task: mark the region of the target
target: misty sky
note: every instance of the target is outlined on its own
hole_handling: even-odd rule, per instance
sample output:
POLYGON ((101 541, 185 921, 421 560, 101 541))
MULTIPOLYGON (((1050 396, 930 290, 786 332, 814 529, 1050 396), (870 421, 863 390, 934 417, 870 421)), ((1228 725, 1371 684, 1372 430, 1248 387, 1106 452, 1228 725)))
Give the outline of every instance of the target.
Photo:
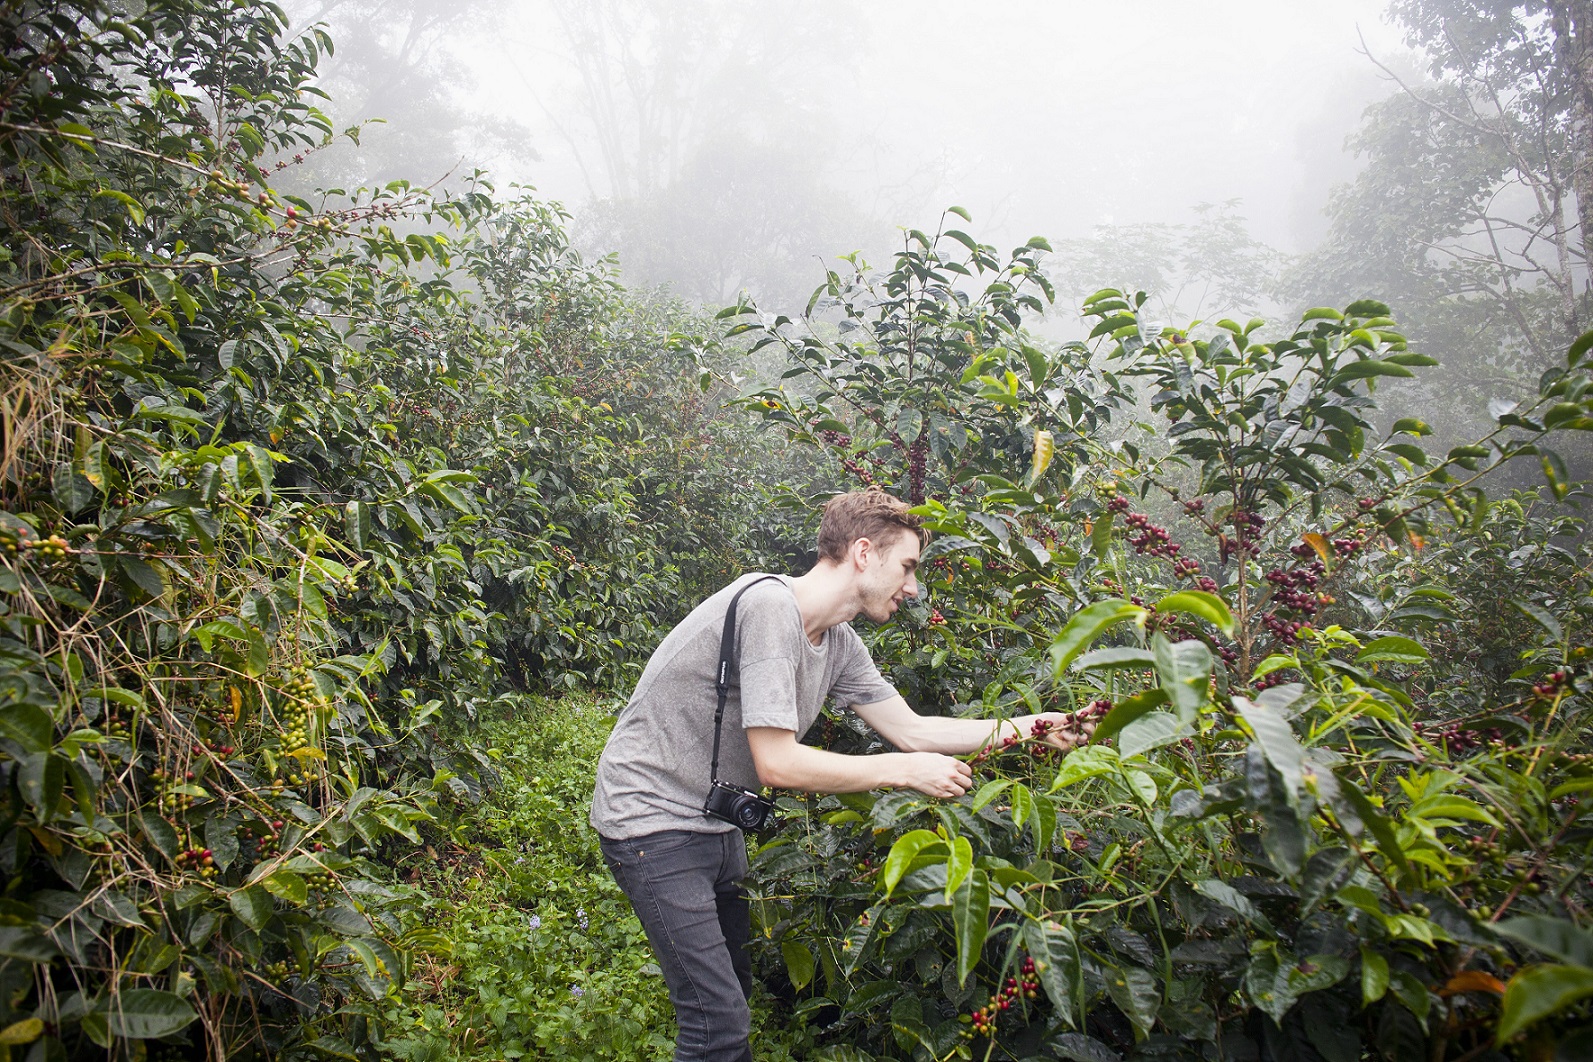
MULTIPOLYGON (((942 207, 955 202, 972 210, 979 235, 999 240, 1084 235, 1096 225, 1185 220, 1194 204, 1239 199, 1257 237, 1284 250, 1303 250, 1320 238, 1328 189, 1355 171, 1342 145, 1368 103, 1392 91, 1360 49, 1360 35, 1385 60, 1402 52, 1398 34, 1383 20, 1381 0, 1216 0, 1131 0, 1115 5, 1020 0, 762 4, 724 3, 723 42, 703 46, 701 68, 740 52, 754 69, 736 79, 707 78, 692 88, 704 123, 730 121, 777 140, 796 141, 861 213, 889 227, 933 225, 942 207)), ((469 52, 480 107, 517 119, 529 128, 537 162, 493 164, 500 177, 525 181, 574 208, 614 191, 595 158, 580 101, 591 94, 551 0, 509 4, 469 52)), ((636 55, 643 63, 661 61, 643 42, 636 55)))

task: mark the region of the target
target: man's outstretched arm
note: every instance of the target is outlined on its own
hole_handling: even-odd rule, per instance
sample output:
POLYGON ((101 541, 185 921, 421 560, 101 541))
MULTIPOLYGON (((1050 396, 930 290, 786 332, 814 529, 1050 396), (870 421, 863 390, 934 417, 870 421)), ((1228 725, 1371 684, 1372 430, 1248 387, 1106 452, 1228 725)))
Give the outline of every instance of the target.
POLYGON ((990 745, 1000 745, 1005 738, 1013 736, 1021 739, 1032 736, 1035 722, 1043 720, 1050 725, 1042 740, 1051 746, 1069 751, 1086 743, 1095 729, 1095 721, 1079 721, 1067 713, 1049 712, 1011 717, 1003 720, 925 716, 916 712, 898 695, 882 701, 852 706, 854 713, 898 749, 916 752, 935 752, 951 755, 967 755, 990 745))
POLYGON ((860 756, 843 755, 800 744, 794 731, 770 727, 748 727, 746 733, 761 783, 768 787, 823 793, 861 792, 884 787, 911 788, 933 797, 953 798, 963 795, 972 785, 972 771, 966 763, 935 751, 910 751, 860 756))

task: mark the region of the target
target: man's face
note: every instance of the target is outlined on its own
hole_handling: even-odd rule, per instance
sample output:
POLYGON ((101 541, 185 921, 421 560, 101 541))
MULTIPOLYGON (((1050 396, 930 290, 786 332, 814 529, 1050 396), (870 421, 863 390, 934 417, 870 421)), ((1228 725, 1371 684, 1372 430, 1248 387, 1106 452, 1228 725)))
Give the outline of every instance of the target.
POLYGON ((884 622, 889 620, 904 599, 917 596, 918 589, 915 575, 921 552, 920 536, 911 531, 901 528, 894 537, 885 538, 879 543, 870 542, 866 564, 859 581, 861 610, 873 622, 884 622))

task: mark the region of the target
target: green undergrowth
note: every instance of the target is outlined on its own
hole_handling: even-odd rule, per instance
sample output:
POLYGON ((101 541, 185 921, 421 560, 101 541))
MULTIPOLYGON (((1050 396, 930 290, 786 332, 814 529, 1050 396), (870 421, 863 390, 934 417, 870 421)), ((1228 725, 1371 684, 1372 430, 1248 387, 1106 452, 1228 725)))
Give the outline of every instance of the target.
MULTIPOLYGON (((453 843, 426 849, 405 871, 423 894, 427 940, 401 996, 404 1013, 390 1027, 407 1027, 406 1040, 385 1045, 394 1056, 419 1060, 462 1058, 666 1059, 672 1056, 675 1028, 672 1007, 639 923, 602 862, 596 835, 586 820, 596 763, 612 723, 612 704, 584 693, 555 699, 527 698, 519 712, 486 721, 484 737, 494 751, 501 775, 453 843)), ((770 1028, 756 1036, 759 1062, 790 1059, 790 1034, 770 1028)), ((755 1024, 766 1007, 755 999, 755 1024)))

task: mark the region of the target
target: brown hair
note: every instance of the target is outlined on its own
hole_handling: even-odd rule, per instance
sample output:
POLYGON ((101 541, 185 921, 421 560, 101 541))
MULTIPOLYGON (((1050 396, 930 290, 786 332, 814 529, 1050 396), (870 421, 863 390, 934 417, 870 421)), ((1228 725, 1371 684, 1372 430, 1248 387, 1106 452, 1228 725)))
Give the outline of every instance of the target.
POLYGON ((917 533, 921 544, 927 543, 928 534, 921 526, 921 518, 911 512, 907 504, 876 487, 835 496, 825 505, 819 530, 817 547, 820 558, 839 561, 845 558, 853 542, 865 538, 882 545, 887 538, 894 538, 896 531, 905 530, 917 533))

